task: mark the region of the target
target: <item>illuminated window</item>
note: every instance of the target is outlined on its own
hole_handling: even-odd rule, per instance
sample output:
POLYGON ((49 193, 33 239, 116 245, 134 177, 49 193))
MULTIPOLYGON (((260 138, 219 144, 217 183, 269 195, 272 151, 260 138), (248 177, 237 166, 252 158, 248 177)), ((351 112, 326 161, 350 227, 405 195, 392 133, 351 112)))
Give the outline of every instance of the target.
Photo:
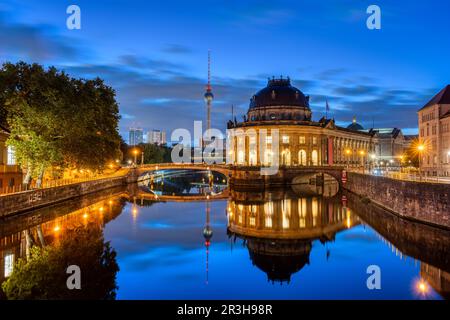
POLYGON ((244 153, 241 149, 238 153, 238 161, 237 159, 238 164, 244 164, 244 153))
POLYGON ((313 150, 311 156, 312 165, 316 166, 317 164, 318 166, 318 154, 317 150, 313 150))
POLYGON ((305 136, 300 136, 299 139, 299 143, 301 144, 305 144, 306 143, 306 139, 305 136))
POLYGON ((272 142, 272 136, 266 136, 266 144, 271 144, 272 142))
POLYGON ((282 135, 282 142, 285 143, 289 143, 289 136, 284 135, 283 137, 282 135))
POLYGON ((291 163, 291 155, 290 151, 286 149, 282 153, 282 164, 285 165, 290 165, 291 163))
POLYGON ((14 147, 10 146, 8 146, 7 151, 7 164, 10 165, 15 165, 16 163, 16 159, 14 147))
POLYGON ((298 160, 300 165, 305 166, 306 166, 306 151, 304 150, 300 150, 298 156, 299 160, 298 160))
POLYGON ((4 260, 4 277, 9 277, 11 274, 13 270, 14 262, 14 254, 6 254, 4 260))
POLYGON ((251 144, 256 144, 256 136, 254 135, 250 136, 249 137, 249 144, 253 145, 251 144))
POLYGON ((313 144, 317 144, 317 137, 312 137, 312 142, 313 144))

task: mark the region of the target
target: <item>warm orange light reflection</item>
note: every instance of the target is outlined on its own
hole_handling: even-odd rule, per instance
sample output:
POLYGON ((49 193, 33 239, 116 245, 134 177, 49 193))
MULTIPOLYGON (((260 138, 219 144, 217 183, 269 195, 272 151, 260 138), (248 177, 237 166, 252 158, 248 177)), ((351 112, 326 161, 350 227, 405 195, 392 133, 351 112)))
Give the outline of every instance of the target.
POLYGON ((55 226, 53 230, 55 232, 59 232, 61 228, 59 227, 61 226, 55 226))

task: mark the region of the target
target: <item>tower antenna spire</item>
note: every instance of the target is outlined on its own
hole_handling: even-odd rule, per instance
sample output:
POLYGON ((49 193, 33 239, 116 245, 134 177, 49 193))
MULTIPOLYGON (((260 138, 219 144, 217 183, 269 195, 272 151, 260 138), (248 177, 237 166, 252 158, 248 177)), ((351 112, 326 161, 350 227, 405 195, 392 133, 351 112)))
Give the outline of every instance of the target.
POLYGON ((208 80, 207 89, 211 90, 211 74, 210 70, 211 62, 211 52, 212 51, 208 50, 208 80))
MULTIPOLYGON (((211 127, 211 111, 212 103, 214 96, 212 92, 211 81, 211 52, 212 51, 208 50, 208 81, 206 87, 206 91, 204 95, 205 103, 206 101, 207 113, 207 122, 206 129, 207 131, 212 128, 211 127)), ((207 136, 207 140, 210 142, 211 138, 208 131, 207 136)))

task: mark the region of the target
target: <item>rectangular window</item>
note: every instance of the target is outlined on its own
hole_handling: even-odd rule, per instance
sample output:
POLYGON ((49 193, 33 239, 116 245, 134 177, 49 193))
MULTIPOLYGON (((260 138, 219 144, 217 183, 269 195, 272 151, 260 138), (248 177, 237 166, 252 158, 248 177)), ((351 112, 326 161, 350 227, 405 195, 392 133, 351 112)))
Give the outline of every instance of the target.
POLYGON ((305 136, 300 136, 299 139, 299 143, 301 144, 305 144, 306 143, 306 139, 305 136))
POLYGON ((256 144, 256 137, 257 136, 253 135, 249 137, 249 144, 253 145, 256 144))
POLYGON ((312 142, 314 145, 317 144, 317 137, 312 137, 312 142))
POLYGON ((14 147, 10 146, 8 146, 7 153, 7 164, 10 165, 14 165, 16 164, 16 160, 14 147))
POLYGON ((272 142, 272 136, 266 136, 266 144, 271 144, 272 142))
POLYGON ((285 143, 289 143, 289 136, 284 136, 286 135, 282 136, 282 142, 285 143))

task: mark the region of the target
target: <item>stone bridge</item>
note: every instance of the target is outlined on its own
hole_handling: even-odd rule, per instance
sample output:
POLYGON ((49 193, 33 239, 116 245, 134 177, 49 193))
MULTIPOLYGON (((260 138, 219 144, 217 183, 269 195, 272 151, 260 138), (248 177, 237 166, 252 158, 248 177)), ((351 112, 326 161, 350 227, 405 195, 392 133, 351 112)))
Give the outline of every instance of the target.
POLYGON ((210 165, 206 164, 180 163, 163 163, 161 164, 149 164, 137 167, 136 169, 136 173, 138 177, 148 173, 166 170, 190 170, 205 171, 209 171, 218 172, 223 174, 228 177, 231 172, 231 166, 222 164, 214 164, 210 165))
POLYGON ((228 179, 229 184, 235 188, 246 189, 263 189, 271 187, 277 187, 291 185, 296 177, 305 176, 315 176, 325 174, 332 176, 336 179, 340 186, 342 186, 342 178, 343 166, 280 166, 276 174, 272 175, 261 175, 261 167, 249 166, 242 166, 219 164, 208 165, 206 164, 188 164, 166 163, 164 164, 155 164, 140 166, 136 168, 135 173, 136 180, 140 177, 147 173, 168 170, 205 170, 217 172, 224 174, 228 179))

